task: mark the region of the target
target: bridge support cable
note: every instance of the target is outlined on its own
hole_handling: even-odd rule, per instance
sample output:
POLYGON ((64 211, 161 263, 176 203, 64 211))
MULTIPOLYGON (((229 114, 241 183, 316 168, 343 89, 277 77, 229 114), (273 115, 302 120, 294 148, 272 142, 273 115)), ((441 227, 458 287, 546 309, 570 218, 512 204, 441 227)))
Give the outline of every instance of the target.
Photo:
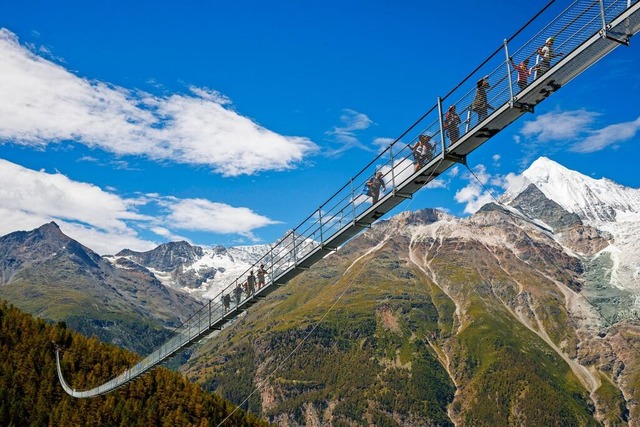
POLYGON ((320 260, 326 257, 455 164, 466 164, 467 155, 538 104, 622 43, 605 35, 623 35, 622 40, 628 40, 640 30, 640 0, 577 0, 560 12, 553 10, 553 1, 549 3, 521 29, 443 98, 439 98, 432 108, 285 237, 272 245, 267 253, 242 275, 229 283, 221 292, 174 331, 174 336, 156 350, 115 378, 97 387, 79 392, 66 382, 63 376, 64 359, 57 354, 57 371, 63 389, 72 396, 82 398, 96 396, 110 392, 138 377, 183 349, 221 329, 241 313, 320 260), (548 68, 538 67, 536 76, 516 93, 513 81, 517 78, 509 64, 511 57, 516 62, 540 56, 539 48, 551 39, 559 58, 548 60, 548 68), (473 107, 477 84, 469 82, 475 77, 488 81, 487 99, 495 108, 490 112, 473 107), (430 158, 415 159, 411 148, 423 135, 430 136, 433 149, 430 158), (464 122, 457 121, 452 133, 443 121, 443 106, 445 102, 467 117, 464 122), (366 195, 367 182, 379 172, 390 186, 378 196, 366 195), (265 285, 255 289, 244 286, 249 270, 257 271, 261 265, 265 265, 265 285), (520 36, 529 38, 526 42, 518 42, 520 36), (506 60, 498 55, 504 49, 506 60))

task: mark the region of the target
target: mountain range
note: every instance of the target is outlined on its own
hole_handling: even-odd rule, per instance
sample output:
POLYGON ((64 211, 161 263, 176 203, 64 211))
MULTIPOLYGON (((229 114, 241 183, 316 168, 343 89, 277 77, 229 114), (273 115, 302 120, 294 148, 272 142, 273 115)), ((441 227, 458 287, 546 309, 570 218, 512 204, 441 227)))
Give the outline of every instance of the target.
POLYGON ((381 221, 248 312, 233 326, 200 347, 182 369, 190 378, 238 403, 251 396, 245 407, 282 426, 317 425, 637 425, 640 420, 640 329, 637 317, 640 255, 635 250, 638 223, 638 190, 626 188, 605 179, 594 180, 542 157, 532 164, 498 203, 489 203, 469 218, 457 218, 432 209, 402 213, 386 221, 381 221), (250 394, 259 385, 259 393, 250 394))
MULTIPOLYGON (((518 178, 497 203, 490 203, 466 219, 431 209, 403 213, 378 223, 249 310, 216 337, 199 344, 182 370, 193 380, 235 402, 244 407, 280 425, 637 425, 640 415, 640 331, 637 312, 640 293, 640 191, 607 180, 591 178, 540 157, 518 178)), ((0 238, 1 297, 38 316, 64 321, 82 332, 141 352, 168 334, 169 329, 259 259, 271 245, 201 248, 184 242, 166 243, 149 252, 124 251, 103 258, 66 236, 52 222, 30 232, 16 232, 0 238)))
POLYGON ((52 222, 31 231, 19 231, 0 237, 0 297, 29 313, 54 321, 63 321, 70 327, 88 336, 96 336, 102 340, 138 352, 145 353, 161 343, 171 334, 170 330, 178 326, 203 303, 189 295, 164 286, 154 275, 144 268, 137 266, 119 267, 62 233, 58 226, 52 222))
POLYGON ((220 290, 246 271, 272 247, 267 244, 259 245, 231 247, 217 246, 205 249, 198 246, 193 246, 184 241, 163 244, 152 250, 145 252, 137 252, 125 249, 113 256, 106 256, 105 259, 109 260, 113 265, 123 268, 144 268, 152 274, 166 286, 178 290, 188 293, 203 299, 215 297, 220 290))

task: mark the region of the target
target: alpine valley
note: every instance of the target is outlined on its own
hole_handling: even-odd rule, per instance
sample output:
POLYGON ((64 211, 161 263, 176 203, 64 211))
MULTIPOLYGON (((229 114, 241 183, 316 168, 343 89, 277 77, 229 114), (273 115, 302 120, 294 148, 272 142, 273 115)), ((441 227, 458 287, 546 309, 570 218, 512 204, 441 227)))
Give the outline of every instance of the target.
MULTIPOLYGON (((567 425, 640 425, 640 242, 640 190, 620 186, 606 179, 595 180, 541 157, 516 179, 498 203, 487 204, 469 218, 459 218, 431 209, 402 213, 376 224, 250 309, 222 331, 197 345, 180 370, 194 381, 236 403, 263 418, 281 426, 362 425, 393 426, 439 425, 534 426, 567 425)), ((144 353, 177 324, 263 255, 270 245, 205 249, 182 242, 164 244, 149 252, 122 251, 115 255, 102 257, 64 235, 53 222, 30 232, 15 232, 0 238, 0 297, 37 316, 66 323, 78 331, 144 353)))

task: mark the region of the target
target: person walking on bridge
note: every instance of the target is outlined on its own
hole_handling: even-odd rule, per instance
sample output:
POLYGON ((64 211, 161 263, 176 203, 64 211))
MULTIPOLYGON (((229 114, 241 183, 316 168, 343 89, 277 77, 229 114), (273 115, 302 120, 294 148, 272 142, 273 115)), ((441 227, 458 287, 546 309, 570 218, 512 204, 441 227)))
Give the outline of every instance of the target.
POLYGON ((528 66, 529 64, 529 59, 525 58, 520 64, 516 64, 510 56, 509 60, 513 67, 516 71, 518 76, 517 79, 517 83, 521 92, 527 87, 528 83, 528 79, 531 73, 528 66))
POLYGON ((545 43, 542 47, 538 48, 537 53, 539 57, 539 62, 531 69, 536 71, 535 78, 539 77, 545 73, 550 69, 551 65, 551 61, 555 58, 564 55, 564 53, 555 53, 554 51, 553 44, 555 40, 555 37, 550 37, 546 39, 545 43))
POLYGON ((431 136, 426 134, 422 134, 418 136, 418 140, 412 147, 409 143, 408 147, 412 150, 412 152, 414 159, 414 171, 418 171, 420 169, 429 161, 433 158, 435 147, 431 143, 431 136))
POLYGON ((258 289, 261 289, 265 284, 265 277, 267 273, 267 272, 264 267, 264 264, 261 264, 259 270, 257 271, 258 289))
POLYGON ((223 294, 222 297, 222 301, 224 308, 224 313, 226 313, 229 311, 231 299, 230 294, 223 294))
POLYGON ((236 288, 234 290, 234 294, 236 301, 236 306, 238 306, 240 304, 242 296, 243 290, 241 285, 238 281, 236 288))
POLYGON ((445 116, 444 125, 446 133, 450 140, 451 144, 455 143, 459 138, 459 127, 461 123, 460 117, 456 113, 456 105, 451 105, 448 110, 445 116))
POLYGON ((256 278, 254 274, 253 270, 251 270, 250 273, 247 278, 247 295, 250 296, 254 294, 255 292, 256 278))
POLYGON ((374 178, 368 181, 366 185, 369 190, 368 192, 372 198, 372 203, 375 204, 379 201, 380 191, 381 187, 386 192, 386 186, 384 182, 382 172, 377 172, 374 178))
POLYGON ((412 147, 409 143, 408 146, 411 149, 414 160, 414 171, 418 171, 425 164, 426 156, 426 149, 424 146, 421 138, 420 137, 412 147))
POLYGON ((478 124, 482 122, 486 118, 488 114, 488 110, 494 110, 494 107, 489 104, 487 98, 487 94, 486 90, 490 87, 488 80, 488 76, 485 76, 477 81, 477 85, 476 92, 474 100, 472 104, 472 109, 478 116, 478 124))

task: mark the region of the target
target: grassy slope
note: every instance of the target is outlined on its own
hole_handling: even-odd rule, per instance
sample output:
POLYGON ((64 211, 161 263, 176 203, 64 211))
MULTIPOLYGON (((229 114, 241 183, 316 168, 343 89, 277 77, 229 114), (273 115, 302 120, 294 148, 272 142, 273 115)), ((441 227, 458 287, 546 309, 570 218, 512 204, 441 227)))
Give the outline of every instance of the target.
POLYGON ((536 270, 518 262, 512 257, 501 257, 500 266, 484 246, 469 247, 459 242, 450 242, 438 250, 447 254, 447 258, 440 257, 433 251, 426 256, 432 260, 431 266, 437 273, 440 283, 450 289, 456 290, 459 299, 465 303, 463 328, 450 342, 453 368, 461 385, 459 394, 452 408, 454 417, 466 425, 507 426, 514 425, 597 425, 589 399, 589 395, 563 359, 540 337, 514 318, 512 310, 519 292, 519 282, 536 302, 533 309, 554 342, 575 340, 575 333, 568 323, 564 299, 551 282, 536 274, 536 270))
MULTIPOLYGON (((240 381, 245 397, 250 389, 255 375, 259 379, 272 372, 300 342, 343 292, 344 296, 313 333, 269 380, 267 388, 275 398, 264 412, 272 416, 285 413, 302 424, 304 420, 302 405, 311 401, 319 414, 331 405, 334 423, 368 420, 378 425, 396 425, 393 417, 405 420, 426 420, 439 425, 449 425, 446 408, 453 398, 454 386, 424 337, 451 331, 453 306, 439 292, 437 305, 433 302, 429 287, 424 286, 413 267, 393 258, 393 248, 386 247, 376 255, 363 258, 344 275, 345 270, 360 253, 353 251, 344 251, 323 262, 307 276, 307 280, 297 280, 277 293, 235 327, 231 335, 225 334, 204 352, 191 371, 208 386, 237 401, 236 384, 240 381), (260 364, 260 374, 255 370, 260 364)), ((260 410, 262 402, 256 393, 248 406, 253 410, 260 410)))
MULTIPOLYGON (((197 352, 187 369, 194 378, 238 402, 270 373, 266 386, 249 400, 249 407, 280 420, 285 418, 303 424, 311 411, 325 422, 331 415, 335 426, 343 422, 414 425, 419 424, 448 425, 447 409, 463 425, 507 426, 512 425, 598 425, 589 394, 560 355, 514 316, 515 307, 523 310, 535 329, 541 325, 556 346, 565 348, 569 357, 575 357, 578 339, 562 293, 549 277, 573 287, 576 282, 572 270, 558 270, 557 266, 572 265, 565 255, 542 253, 549 248, 522 243, 520 256, 526 258, 527 264, 501 247, 490 253, 488 248, 453 239, 440 242, 427 241, 413 246, 417 259, 426 260, 437 279, 437 285, 407 259, 409 243, 405 237, 391 240, 378 252, 362 259, 346 270, 357 258, 380 241, 380 237, 366 233, 274 294, 217 339, 197 352), (274 371, 346 289, 346 293, 321 324, 281 368, 274 371), (444 368, 448 366, 459 388, 453 400, 454 384, 444 368), (456 318, 453 297, 461 308, 462 318, 456 318), (241 393, 233 392, 237 379, 244 385, 241 393)), ((625 425, 621 393, 610 383, 604 384, 593 394, 599 399, 603 417, 617 425, 625 425)))
POLYGON ((149 352, 168 338, 169 332, 160 326, 159 322, 143 318, 128 307, 106 304, 101 301, 98 296, 56 284, 40 283, 34 284, 30 282, 19 281, 2 287, 2 297, 10 301, 17 307, 24 311, 49 320, 58 321, 63 321, 70 327, 86 336, 94 336, 103 341, 125 346, 143 354, 149 352))

